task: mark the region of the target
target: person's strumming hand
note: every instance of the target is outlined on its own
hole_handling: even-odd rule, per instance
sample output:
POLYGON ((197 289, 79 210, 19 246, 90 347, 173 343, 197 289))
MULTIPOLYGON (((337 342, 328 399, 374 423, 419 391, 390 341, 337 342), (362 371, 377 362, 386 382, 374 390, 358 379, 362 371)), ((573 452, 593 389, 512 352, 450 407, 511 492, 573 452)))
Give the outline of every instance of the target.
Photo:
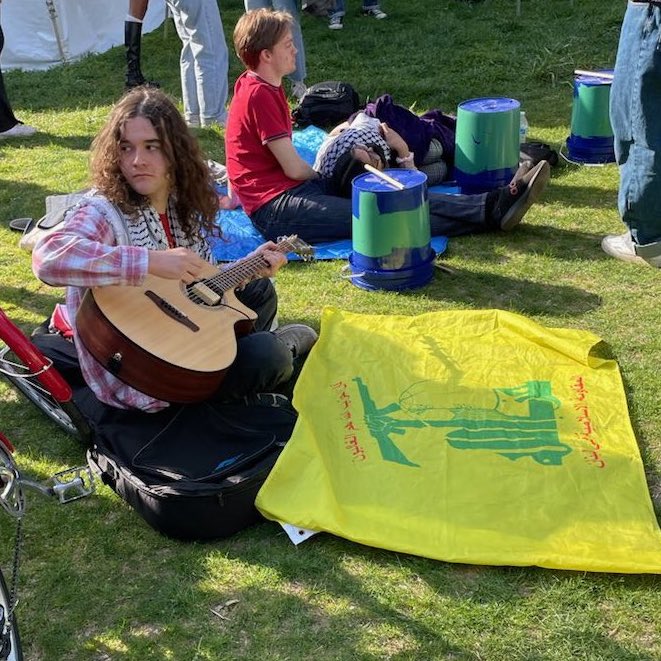
POLYGON ((189 285, 201 276, 203 270, 208 264, 204 259, 189 249, 181 247, 165 250, 149 250, 149 259, 148 272, 153 275, 168 279, 176 279, 180 280, 189 285))

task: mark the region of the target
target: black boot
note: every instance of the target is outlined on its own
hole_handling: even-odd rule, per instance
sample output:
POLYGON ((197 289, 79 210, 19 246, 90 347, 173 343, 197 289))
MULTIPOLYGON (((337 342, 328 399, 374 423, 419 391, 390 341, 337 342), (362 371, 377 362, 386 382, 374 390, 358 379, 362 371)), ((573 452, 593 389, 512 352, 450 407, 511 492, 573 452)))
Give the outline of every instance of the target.
POLYGON ((142 23, 131 21, 125 21, 125 41, 127 68, 125 82, 126 89, 130 89, 142 85, 146 85, 154 87, 160 87, 159 83, 145 79, 141 71, 140 62, 141 41, 142 23))

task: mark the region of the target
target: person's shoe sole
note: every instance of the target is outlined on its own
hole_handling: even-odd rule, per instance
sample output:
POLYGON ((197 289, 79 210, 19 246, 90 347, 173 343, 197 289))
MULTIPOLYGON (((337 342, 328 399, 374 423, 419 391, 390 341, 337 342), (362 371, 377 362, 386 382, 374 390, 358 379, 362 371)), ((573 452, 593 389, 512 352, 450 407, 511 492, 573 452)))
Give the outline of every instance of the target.
POLYGON ((521 196, 510 208, 505 214, 501 220, 500 225, 501 230, 507 232, 515 228, 521 221, 531 206, 538 198, 545 188, 550 178, 550 166, 548 162, 543 160, 530 170, 528 184, 525 190, 521 196))
POLYGON ((29 218, 20 218, 14 219, 9 221, 9 226, 11 230, 19 232, 24 233, 33 226, 34 222, 34 218, 29 218))

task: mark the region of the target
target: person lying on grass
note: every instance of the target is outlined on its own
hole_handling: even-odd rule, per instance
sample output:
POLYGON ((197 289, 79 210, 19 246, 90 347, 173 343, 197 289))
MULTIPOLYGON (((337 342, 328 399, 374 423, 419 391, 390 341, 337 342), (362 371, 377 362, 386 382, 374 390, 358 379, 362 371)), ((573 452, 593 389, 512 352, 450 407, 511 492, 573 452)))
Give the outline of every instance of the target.
POLYGON ((411 162, 426 175, 428 185, 433 186, 446 180, 454 162, 456 118, 443 112, 439 109, 434 109, 418 115, 402 105, 395 103, 391 95, 385 94, 367 104, 365 108, 334 128, 319 149, 314 167, 324 177, 331 177, 337 157, 347 152, 347 145, 360 144, 377 144, 381 148, 383 160, 391 167, 399 167, 402 163, 410 166, 411 162), (388 145, 385 135, 385 130, 399 134, 406 144, 407 155, 402 157, 388 145), (400 158, 408 158, 408 161, 398 162, 400 158))
MULTIPOLYGON (((283 78, 294 69, 296 52, 292 36, 292 17, 287 13, 262 9, 248 12, 239 19, 234 32, 234 47, 246 70, 237 80, 230 108, 225 138, 227 167, 230 183, 255 227, 268 239, 295 233, 309 243, 350 238, 352 223, 351 200, 338 194, 337 179, 351 181, 345 177, 326 178, 302 159, 293 147, 291 116, 282 82, 283 78)), ((519 224, 530 207, 539 197, 550 177, 550 166, 544 161, 507 187, 488 193, 476 195, 458 195, 428 194, 432 235, 456 236, 491 231, 509 231, 519 224)), ((403 165, 413 165, 413 159, 404 140, 394 132, 388 132, 391 145, 403 165)), ((385 159, 364 149, 356 158, 384 167, 385 159)))

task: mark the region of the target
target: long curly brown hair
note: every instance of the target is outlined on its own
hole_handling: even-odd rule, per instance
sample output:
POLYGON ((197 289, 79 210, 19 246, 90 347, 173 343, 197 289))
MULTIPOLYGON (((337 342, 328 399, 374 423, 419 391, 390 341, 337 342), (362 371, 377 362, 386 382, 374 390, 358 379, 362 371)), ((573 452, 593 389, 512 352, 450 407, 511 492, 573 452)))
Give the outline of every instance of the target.
POLYGON ((213 187, 211 176, 196 139, 190 133, 183 118, 170 97, 158 89, 150 87, 138 87, 127 92, 115 105, 107 122, 92 143, 91 164, 92 182, 99 191, 129 215, 136 214, 138 210, 148 204, 147 198, 139 194, 128 183, 120 170, 120 142, 124 126, 127 120, 138 117, 146 118, 154 126, 169 166, 168 174, 171 182, 175 206, 183 231, 191 238, 218 232, 215 219, 218 208, 218 197, 213 187))

